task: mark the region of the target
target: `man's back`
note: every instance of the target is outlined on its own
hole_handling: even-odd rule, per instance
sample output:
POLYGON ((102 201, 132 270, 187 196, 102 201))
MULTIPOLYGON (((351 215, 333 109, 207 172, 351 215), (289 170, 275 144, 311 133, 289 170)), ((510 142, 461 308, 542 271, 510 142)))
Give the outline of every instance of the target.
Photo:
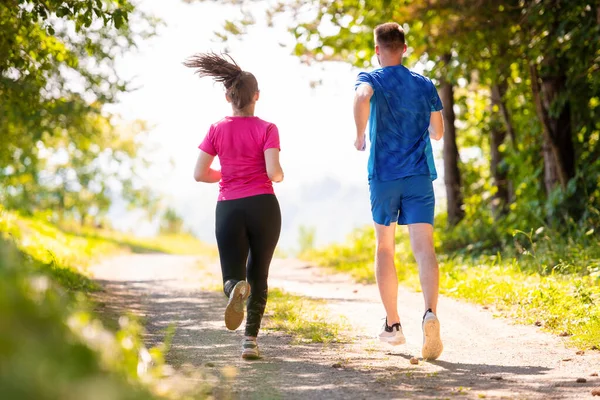
POLYGON ((371 148, 369 162, 369 179, 388 181, 415 175, 429 175, 433 181, 437 176, 433 160, 428 130, 431 112, 442 110, 442 105, 434 85, 429 79, 411 71, 401 65, 376 69, 369 73, 360 73, 357 79, 357 86, 363 83, 369 84, 374 92, 371 102, 371 111, 369 120, 371 148))

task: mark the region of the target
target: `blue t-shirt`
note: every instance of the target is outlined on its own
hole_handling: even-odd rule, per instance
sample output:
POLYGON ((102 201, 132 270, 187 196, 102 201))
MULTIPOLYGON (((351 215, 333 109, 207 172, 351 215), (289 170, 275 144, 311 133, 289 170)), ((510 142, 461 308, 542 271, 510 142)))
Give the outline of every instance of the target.
POLYGON ((415 175, 429 175, 434 181, 437 177, 428 129, 430 122, 431 112, 443 110, 442 104, 436 89, 431 80, 400 65, 376 69, 368 73, 360 72, 354 88, 365 82, 373 88, 374 93, 371 99, 369 125, 370 153, 368 165, 369 180, 388 181, 415 175))

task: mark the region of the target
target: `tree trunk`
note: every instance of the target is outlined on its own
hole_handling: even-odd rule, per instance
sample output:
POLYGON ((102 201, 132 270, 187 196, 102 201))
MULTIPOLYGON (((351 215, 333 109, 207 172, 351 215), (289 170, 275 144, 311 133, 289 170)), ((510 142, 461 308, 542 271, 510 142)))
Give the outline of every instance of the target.
POLYGON ((502 115, 506 130, 510 138, 513 145, 516 149, 516 136, 515 132, 510 115, 508 111, 504 97, 507 91, 507 85, 506 80, 503 80, 497 84, 492 86, 492 101, 494 101, 494 96, 496 97, 497 105, 501 114, 502 115))
MULTIPOLYGON (((541 123, 544 136, 543 147, 546 191, 550 193, 555 187, 558 182, 564 191, 568 182, 575 174, 575 153, 572 138, 570 107, 567 100, 557 112, 551 112, 551 108, 555 102, 561 95, 565 88, 566 78, 562 68, 555 74, 546 74, 540 78, 536 65, 530 64, 531 81, 536 110, 541 123)), ((546 67, 555 62, 548 58, 544 62, 546 67)))
MULTIPOLYGON (((509 183, 507 170, 503 165, 504 155, 500 148, 504 141, 508 131, 502 128, 507 126, 501 122, 501 118, 499 114, 501 114, 502 90, 496 83, 491 87, 491 95, 492 113, 490 145, 491 157, 491 174, 497 190, 492 201, 493 213, 496 219, 505 214, 507 210, 507 205, 510 200, 509 183), (497 106, 498 112, 495 111, 497 106)), ((506 116, 502 117, 506 123, 506 116)))
POLYGON ((550 194, 552 190, 556 187, 556 185, 559 180, 556 160, 552 148, 550 141, 544 136, 542 144, 542 153, 544 164, 544 186, 547 194, 550 194))
MULTIPOLYGON (((464 217, 463 202, 461 190, 461 182, 460 173, 458 165, 459 161, 459 155, 456 142, 455 116, 453 108, 454 104, 453 91, 453 85, 443 77, 440 79, 440 94, 444 109, 443 113, 445 129, 443 147, 444 169, 444 175, 447 197, 447 207, 448 221, 451 226, 456 225, 464 217)), ((446 54, 441 58, 447 66, 451 58, 451 54, 446 54)))

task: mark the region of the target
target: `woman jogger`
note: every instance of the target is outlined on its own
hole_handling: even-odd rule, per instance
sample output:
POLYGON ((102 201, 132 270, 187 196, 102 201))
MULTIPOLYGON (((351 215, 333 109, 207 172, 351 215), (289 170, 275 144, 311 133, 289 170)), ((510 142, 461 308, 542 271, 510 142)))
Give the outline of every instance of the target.
POLYGON ((231 57, 209 53, 195 55, 186 61, 185 65, 192 68, 202 77, 208 76, 225 86, 227 101, 232 105, 232 114, 211 125, 199 148, 200 152, 193 176, 198 182, 221 183, 216 210, 216 235, 222 272, 224 294, 230 298, 224 316, 226 328, 236 330, 242 323, 244 316, 244 303, 247 299, 247 314, 244 339, 242 345, 242 357, 246 359, 259 358, 257 337, 267 301, 269 268, 281 229, 281 217, 279 205, 271 183, 283 181, 283 172, 279 162, 280 143, 278 130, 275 125, 254 116, 255 103, 259 98, 258 84, 254 75, 241 69, 231 57), (216 155, 220 158, 221 170, 212 169, 211 165, 216 155))

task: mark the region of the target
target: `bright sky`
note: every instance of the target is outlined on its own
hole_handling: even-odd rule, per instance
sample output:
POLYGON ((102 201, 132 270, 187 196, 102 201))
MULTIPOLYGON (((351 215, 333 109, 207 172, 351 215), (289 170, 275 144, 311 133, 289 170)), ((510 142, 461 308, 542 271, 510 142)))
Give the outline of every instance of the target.
MULTIPOLYGON (((258 79, 261 96, 256 108, 256 115, 278 125, 282 147, 281 160, 285 173, 285 182, 274 186, 282 207, 283 221, 281 248, 290 249, 297 245, 297 234, 300 225, 315 227, 317 240, 320 244, 343 239, 353 228, 371 223, 366 172, 367 152, 360 153, 353 149, 354 125, 352 113, 353 85, 358 70, 342 63, 302 65, 297 57, 291 55, 291 37, 283 27, 269 28, 259 20, 241 40, 223 43, 214 40, 214 32, 219 31, 225 19, 240 16, 239 7, 211 2, 187 4, 178 1, 144 0, 141 6, 149 12, 162 18, 166 25, 159 30, 158 36, 140 46, 139 50, 126 56, 118 65, 122 77, 133 77, 140 89, 124 96, 115 111, 127 119, 144 119, 153 126, 150 141, 157 148, 153 172, 154 186, 164 194, 167 202, 178 210, 188 225, 203 241, 214 242, 214 211, 218 186, 193 182, 192 171, 198 152, 197 147, 212 123, 231 113, 230 105, 225 101, 223 88, 207 78, 200 79, 181 64, 187 57, 197 52, 228 51, 243 69, 252 72, 258 79), (321 85, 311 89, 310 81, 321 80, 321 85), (174 162, 172 168, 165 162, 170 159, 174 162)), ((113 215, 122 228, 135 223, 138 230, 147 231, 151 228, 115 211, 113 215)), ((443 180, 438 178, 438 196, 443 191, 439 185, 443 180)))

